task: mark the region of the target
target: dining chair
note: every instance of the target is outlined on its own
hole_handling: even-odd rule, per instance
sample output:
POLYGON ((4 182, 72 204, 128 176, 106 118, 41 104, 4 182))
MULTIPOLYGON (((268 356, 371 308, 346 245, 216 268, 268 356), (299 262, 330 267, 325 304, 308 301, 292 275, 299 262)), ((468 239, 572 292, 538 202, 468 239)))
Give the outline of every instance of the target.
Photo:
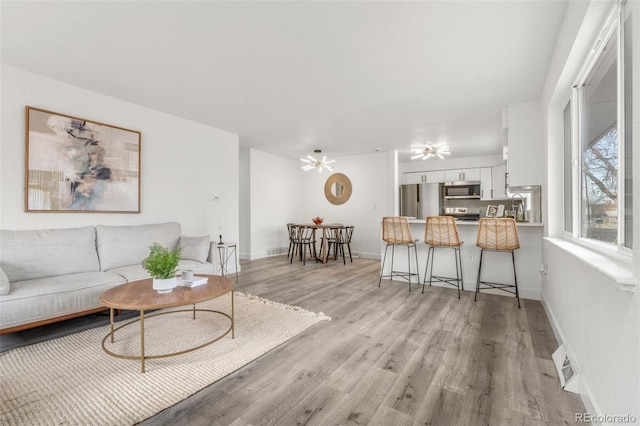
POLYGON ((344 248, 347 247, 351 263, 353 263, 351 250, 350 247, 352 237, 354 229, 354 226, 347 226, 338 230, 337 234, 337 238, 334 244, 334 253, 338 248, 343 260, 343 264, 347 265, 346 264, 346 258, 344 248))
POLYGON ((340 239, 340 234, 342 230, 342 226, 333 227, 324 229, 323 235, 321 238, 320 253, 325 253, 326 249, 326 257, 323 262, 327 260, 331 256, 331 252, 333 248, 333 254, 334 260, 338 259, 339 252, 338 243, 340 239))
POLYGON ((294 242, 296 238, 297 227, 292 223, 288 223, 287 226, 288 235, 289 239, 288 258, 288 259, 293 257, 291 256, 294 256, 294 249, 295 245, 294 242))
POLYGON ((383 259, 380 272, 379 287, 383 278, 388 278, 399 277, 405 279, 409 282, 409 291, 411 291, 411 278, 416 275, 418 284, 420 283, 419 276, 418 267, 417 250, 416 243, 419 239, 413 239, 407 217, 396 216, 382 218, 382 238, 386 243, 383 259), (396 246, 402 246, 407 248, 407 261, 408 271, 397 271, 393 270, 395 249, 396 246), (388 249, 391 245, 392 249, 391 256, 391 266, 389 275, 383 275, 388 249), (410 254, 412 247, 415 255, 415 263, 416 273, 411 273, 411 258, 410 254))
POLYGON ((517 226, 516 221, 512 218, 482 218, 479 222, 476 245, 481 248, 479 267, 478 271, 476 289, 474 300, 475 301, 480 290, 492 289, 496 289, 504 291, 510 294, 515 294, 520 309, 520 301, 518 289, 514 251, 520 248, 517 226), (483 256, 485 251, 492 251, 510 253, 512 261, 514 278, 514 284, 483 281, 481 279, 481 275, 483 263, 483 256), (514 290, 509 290, 509 288, 514 288, 514 290))
MULTIPOLYGON (((298 253, 303 264, 306 265, 306 249, 308 249, 310 257, 318 261, 316 253, 315 229, 311 226, 299 225, 301 226, 293 226, 296 228, 293 242, 294 252, 298 253)), ((293 254, 290 261, 290 264, 293 260, 293 254)))
POLYGON ((455 219, 450 216, 431 216, 426 218, 425 229, 424 242, 429 246, 427 256, 422 292, 424 293, 424 287, 427 281, 427 272, 429 277, 428 282, 431 287, 433 281, 446 283, 457 287, 458 295, 460 299, 460 291, 463 286, 461 250, 462 242, 460 240, 455 219), (434 276, 433 273, 434 257, 436 248, 441 249, 453 249, 456 271, 456 277, 434 276))

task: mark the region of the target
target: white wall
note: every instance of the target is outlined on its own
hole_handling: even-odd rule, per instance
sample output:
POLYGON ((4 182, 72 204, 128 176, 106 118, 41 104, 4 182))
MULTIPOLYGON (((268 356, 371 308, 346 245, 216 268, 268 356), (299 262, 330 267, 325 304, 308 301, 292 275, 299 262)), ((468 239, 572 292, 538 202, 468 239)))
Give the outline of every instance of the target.
POLYGON ((344 173, 351 181, 353 190, 350 199, 342 205, 333 205, 326 198, 324 194, 324 184, 331 173, 310 171, 305 173, 305 189, 302 200, 304 221, 309 223, 312 217, 320 216, 328 223, 338 223, 355 226, 351 247, 353 252, 358 252, 362 257, 380 259, 381 217, 394 214, 390 201, 393 197, 393 169, 390 169, 389 159, 390 153, 380 152, 371 154, 350 156, 339 158, 336 163, 334 172, 344 173))
POLYGON ((640 420, 640 391, 638 385, 640 357, 640 317, 638 309, 638 295, 625 291, 612 280, 588 267, 585 263, 551 243, 545 242, 543 246, 544 260, 548 265, 549 280, 543 280, 543 295, 549 318, 581 375, 580 390, 587 408, 592 407, 600 414, 633 414, 640 420))
POLYGON ((251 201, 242 201, 242 205, 251 204, 251 219, 242 221, 241 234, 242 241, 246 238, 250 239, 250 252, 242 251, 240 257, 254 259, 276 254, 278 249, 286 253, 288 242, 286 222, 311 223, 312 217, 322 216, 328 224, 334 222, 355 226, 351 251, 359 253, 362 257, 379 258, 380 222, 382 216, 393 214, 394 168, 389 153, 377 153, 339 158, 335 166, 335 171, 347 175, 352 182, 353 192, 351 198, 343 205, 334 205, 328 202, 324 194, 324 185, 330 174, 326 170, 321 173, 314 171, 302 172, 299 160, 281 157, 252 149, 242 153, 250 170, 250 188, 240 196, 248 197, 251 201))
POLYGON ((509 176, 509 186, 542 185, 543 157, 542 109, 540 100, 531 100, 524 102, 516 103, 508 105, 508 158, 507 165, 509 176))
POLYGON ((250 195, 251 181, 251 150, 247 149, 240 149, 239 156, 239 246, 239 254, 241 259, 250 259, 251 247, 251 199, 250 195))
POLYGON ((176 221, 181 223, 185 235, 217 235, 221 225, 227 239, 238 240, 238 139, 237 135, 159 112, 3 65, 1 69, 1 83, 2 89, 1 110, 2 124, 0 134, 0 229, 61 228, 100 224, 121 225, 176 221), (139 131, 141 132, 141 214, 24 213, 25 133, 25 106, 30 106, 139 131), (214 202, 210 199, 213 193, 220 194, 220 201, 214 202))
MULTIPOLYGON (((630 292, 614 280, 597 271, 568 251, 546 241, 543 245, 543 260, 548 266, 548 276, 543 282, 542 292, 543 302, 560 342, 564 344, 581 376, 580 392, 587 409, 594 414, 620 415, 631 414, 640 420, 640 303, 640 291, 630 292)), ((544 153, 548 171, 546 177, 549 236, 562 237, 563 212, 562 205, 562 143, 563 139, 562 112, 574 79, 598 34, 601 25, 615 2, 592 1, 588 2, 570 2, 545 85, 543 101, 546 137, 544 153)), ((640 88, 638 74, 640 53, 638 43, 634 43, 634 107, 640 109, 640 88)), ((636 287, 640 270, 640 227, 636 219, 634 226, 635 249, 633 259, 636 287)), ((640 3, 635 2, 635 40, 640 39, 640 3)), ((634 211, 640 211, 640 185, 634 184, 634 211)), ((640 165, 638 155, 634 155, 634 182, 640 182, 640 165)), ((634 130, 634 152, 640 152, 640 132, 634 130)), ((634 125, 638 130, 637 113, 634 125)))
POLYGON ((278 249, 286 251, 288 247, 288 237, 286 224, 290 222, 310 222, 311 217, 305 217, 302 213, 302 198, 304 191, 303 180, 303 173, 300 167, 299 161, 252 149, 242 151, 243 161, 243 174, 247 172, 244 167, 248 167, 249 174, 249 184, 243 187, 241 197, 243 206, 250 206, 249 217, 242 213, 241 237, 243 241, 250 240, 249 247, 241 247, 241 258, 248 259, 255 259, 278 254, 278 249))

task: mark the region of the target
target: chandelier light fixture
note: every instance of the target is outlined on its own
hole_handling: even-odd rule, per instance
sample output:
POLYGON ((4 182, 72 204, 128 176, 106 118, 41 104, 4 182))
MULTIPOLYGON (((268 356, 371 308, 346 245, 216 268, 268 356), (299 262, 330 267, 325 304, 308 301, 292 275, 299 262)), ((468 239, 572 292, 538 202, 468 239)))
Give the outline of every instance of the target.
MULTIPOLYGON (((307 158, 301 158, 300 161, 308 163, 301 168, 305 171, 311 170, 317 168, 319 173, 321 173, 323 169, 326 169, 333 172, 333 167, 328 165, 335 162, 335 159, 327 160, 327 156, 322 156, 322 160, 319 160, 308 154, 307 158)), ((316 149, 313 153, 319 154, 322 152, 320 149, 316 149)))
POLYGON ((425 144, 425 147, 416 147, 411 149, 416 155, 411 157, 412 160, 416 159, 420 159, 425 160, 432 157, 437 157, 444 160, 444 155, 451 155, 450 148, 447 144, 433 145, 425 144))

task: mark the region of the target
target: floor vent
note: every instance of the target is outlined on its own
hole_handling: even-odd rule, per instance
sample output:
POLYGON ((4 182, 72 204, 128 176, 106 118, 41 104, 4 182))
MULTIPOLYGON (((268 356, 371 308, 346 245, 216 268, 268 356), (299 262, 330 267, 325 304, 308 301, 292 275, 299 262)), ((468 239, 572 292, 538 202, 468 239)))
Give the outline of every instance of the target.
POLYGON ((267 256, 273 256, 278 255, 285 254, 288 252, 288 248, 286 247, 279 247, 275 248, 267 248, 266 251, 267 256))

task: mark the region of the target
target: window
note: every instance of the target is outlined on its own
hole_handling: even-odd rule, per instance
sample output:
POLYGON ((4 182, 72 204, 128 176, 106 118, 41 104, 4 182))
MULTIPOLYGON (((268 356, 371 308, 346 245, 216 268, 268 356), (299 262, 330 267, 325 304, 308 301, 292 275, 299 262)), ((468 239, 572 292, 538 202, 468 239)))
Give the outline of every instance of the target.
POLYGON ((618 237, 618 169, 617 76, 617 38, 614 33, 606 42, 597 60, 579 90, 582 92, 579 119, 581 123, 580 142, 581 164, 580 184, 581 188, 581 200, 580 213, 581 225, 580 236, 617 245, 618 237))
POLYGON ((569 102, 565 108, 563 113, 564 119, 564 231, 572 233, 573 231, 573 217, 572 194, 573 179, 572 178, 572 139, 571 135, 572 131, 571 108, 571 102, 569 102))
MULTIPOLYGON (((632 145, 631 80, 632 71, 631 56, 631 14, 623 11, 621 20, 617 20, 617 10, 610 16, 594 46, 593 50, 576 82, 577 90, 573 91, 571 99, 564 110, 564 230, 579 237, 604 243, 622 250, 632 248, 632 230, 633 226, 631 149, 632 145)), ((627 3, 623 2, 621 7, 626 10, 627 3)))
POLYGON ((623 110, 624 114, 624 246, 630 250, 633 246, 633 216, 632 193, 633 189, 632 158, 632 131, 633 125, 632 79, 633 73, 632 46, 633 42, 632 33, 632 19, 630 2, 623 4, 623 44, 622 48, 623 56, 623 74, 626 78, 623 79, 624 95, 624 106, 623 110))

